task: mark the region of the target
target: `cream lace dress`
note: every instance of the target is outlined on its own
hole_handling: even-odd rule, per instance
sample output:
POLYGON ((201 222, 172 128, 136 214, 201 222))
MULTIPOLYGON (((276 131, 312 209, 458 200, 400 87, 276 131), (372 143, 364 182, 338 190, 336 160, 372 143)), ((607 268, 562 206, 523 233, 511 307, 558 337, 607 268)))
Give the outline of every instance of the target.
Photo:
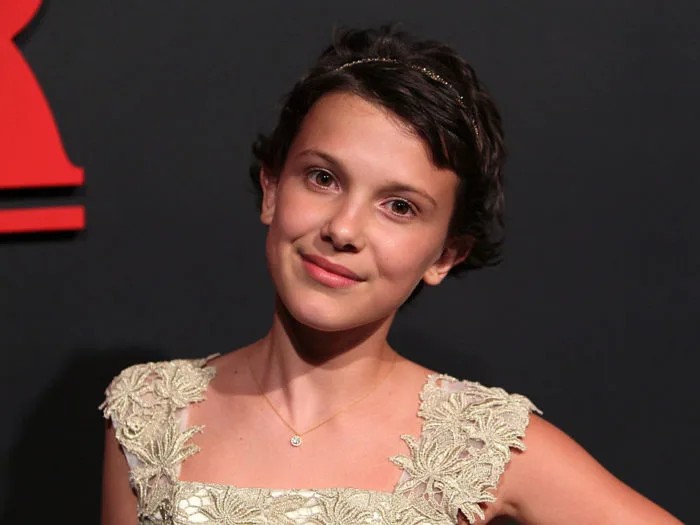
POLYGON ((405 472, 392 493, 349 488, 276 490, 184 481, 178 479, 181 462, 200 450, 189 441, 203 426, 186 427, 187 405, 203 400, 209 381, 215 376, 215 368, 207 365, 207 359, 170 361, 135 365, 122 371, 107 388, 105 401, 100 405, 105 417, 111 419, 130 468, 129 482, 137 494, 139 524, 276 525, 440 525, 455 524, 460 510, 470 523, 484 516, 479 503, 496 501, 492 493, 511 455, 510 447, 524 450, 522 440, 532 411, 539 411, 526 397, 468 381, 459 381, 447 375, 429 375, 421 393, 418 414, 424 421, 420 436, 401 435, 411 453, 389 458, 405 472))

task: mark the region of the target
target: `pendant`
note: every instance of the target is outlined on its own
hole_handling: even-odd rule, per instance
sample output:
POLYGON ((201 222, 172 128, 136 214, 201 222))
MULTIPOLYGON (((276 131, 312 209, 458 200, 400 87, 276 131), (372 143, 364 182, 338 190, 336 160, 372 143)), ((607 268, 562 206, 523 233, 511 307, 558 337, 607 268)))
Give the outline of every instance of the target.
POLYGON ((297 447, 301 446, 302 444, 302 440, 300 436, 299 435, 295 435, 291 437, 290 442, 292 446, 297 447))

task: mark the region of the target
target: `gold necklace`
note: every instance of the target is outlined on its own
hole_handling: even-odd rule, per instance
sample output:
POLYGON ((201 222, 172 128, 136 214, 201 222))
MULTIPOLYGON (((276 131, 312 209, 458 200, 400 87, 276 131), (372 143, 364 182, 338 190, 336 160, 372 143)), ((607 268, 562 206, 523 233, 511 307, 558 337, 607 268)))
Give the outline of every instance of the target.
POLYGON ((303 443, 302 436, 318 428, 340 414, 366 398, 378 388, 389 376, 393 370, 398 354, 395 354, 391 364, 391 368, 384 377, 377 381, 367 392, 350 403, 342 407, 320 422, 308 429, 302 432, 298 432, 279 412, 274 406, 264 391, 262 386, 252 369, 249 356, 247 362, 250 373, 260 393, 275 414, 293 434, 290 440, 290 444, 295 447, 300 447, 303 443))

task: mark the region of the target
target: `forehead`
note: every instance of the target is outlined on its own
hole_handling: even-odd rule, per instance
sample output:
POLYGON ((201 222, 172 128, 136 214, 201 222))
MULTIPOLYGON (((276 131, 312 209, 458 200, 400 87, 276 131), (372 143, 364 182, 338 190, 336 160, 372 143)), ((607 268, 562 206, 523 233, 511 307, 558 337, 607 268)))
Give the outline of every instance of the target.
POLYGON ((454 192, 459 179, 452 170, 436 167, 432 161, 428 146, 407 123, 385 108, 354 94, 340 92, 324 95, 312 107, 304 119, 298 133, 290 147, 289 158, 309 150, 320 151, 335 158, 350 170, 373 176, 374 180, 384 180, 394 182, 410 182, 432 187, 434 192, 454 192))

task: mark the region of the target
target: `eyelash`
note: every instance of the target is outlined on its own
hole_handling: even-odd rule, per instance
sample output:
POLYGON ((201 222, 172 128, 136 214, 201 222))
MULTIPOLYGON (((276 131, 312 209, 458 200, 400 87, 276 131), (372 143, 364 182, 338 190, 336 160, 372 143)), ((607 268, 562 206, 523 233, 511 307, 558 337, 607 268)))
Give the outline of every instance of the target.
MULTIPOLYGON (((319 174, 325 174, 331 177, 337 186, 335 178, 328 170, 315 168, 317 169, 312 169, 307 172, 306 177, 307 181, 318 191, 329 191, 327 187, 319 184, 314 181, 315 176, 319 174)), ((413 203, 405 199, 390 199, 387 203, 400 202, 406 204, 409 208, 409 213, 405 214, 399 214, 389 211, 391 215, 399 220, 409 220, 413 217, 418 215, 418 209, 413 203)))

